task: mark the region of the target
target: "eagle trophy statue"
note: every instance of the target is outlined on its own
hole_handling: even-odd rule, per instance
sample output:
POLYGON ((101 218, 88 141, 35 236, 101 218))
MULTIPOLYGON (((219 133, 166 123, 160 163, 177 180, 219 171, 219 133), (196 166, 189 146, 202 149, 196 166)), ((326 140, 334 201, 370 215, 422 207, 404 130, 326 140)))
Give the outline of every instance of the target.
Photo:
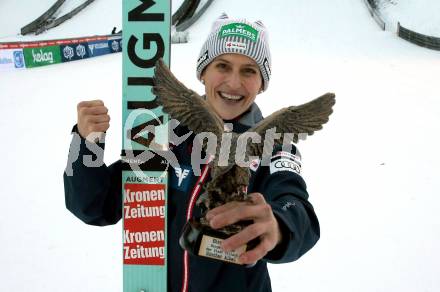
MULTIPOLYGON (((229 156, 220 158, 220 146, 225 129, 223 120, 218 116, 208 102, 194 91, 189 89, 176 78, 165 64, 161 58, 156 64, 152 93, 157 96, 156 101, 170 117, 177 120, 195 134, 206 132, 213 133, 217 138, 217 145, 215 153, 210 153, 213 157, 210 163, 211 179, 206 185, 203 193, 197 201, 197 205, 201 207, 203 211, 203 217, 191 223, 209 228, 208 223, 204 216, 208 211, 231 201, 249 201, 246 190, 249 183, 250 175, 249 165, 239 165, 235 162, 236 150, 244 147, 245 157, 264 157, 272 154, 272 149, 265 149, 264 144, 267 135, 273 135, 275 131, 267 131, 275 127, 277 136, 273 136, 274 145, 283 144, 285 133, 291 133, 292 142, 297 143, 298 139, 312 134, 320 129, 329 119, 335 100, 335 95, 331 92, 299 106, 291 106, 278 110, 252 127, 247 132, 259 134, 261 138, 259 143, 248 143, 244 145, 237 133, 232 133, 229 156), (219 163, 222 158, 223 163, 219 163)), ((251 222, 241 222, 225 227, 219 231, 229 236, 241 230, 251 222)), ((203 147, 206 151, 206 142, 203 147)))

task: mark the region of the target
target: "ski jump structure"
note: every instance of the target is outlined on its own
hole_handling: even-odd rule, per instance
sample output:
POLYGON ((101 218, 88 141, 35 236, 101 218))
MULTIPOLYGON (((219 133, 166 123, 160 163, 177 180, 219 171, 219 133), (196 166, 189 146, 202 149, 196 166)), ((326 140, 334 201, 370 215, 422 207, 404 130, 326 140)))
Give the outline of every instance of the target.
MULTIPOLYGON (((178 9, 172 16, 172 23, 174 30, 172 37, 172 43, 184 43, 188 42, 188 34, 186 30, 199 19, 212 3, 215 0, 207 0, 203 2, 200 0, 185 0, 178 9)), ((32 22, 21 28, 21 35, 33 34, 38 35, 50 29, 60 25, 73 17, 95 1, 96 0, 87 0, 69 12, 58 18, 54 17, 56 13, 67 0, 57 0, 48 10, 32 22)))
MULTIPOLYGON (((440 38, 438 37, 430 36, 426 35, 416 32, 404 27, 398 21, 397 28, 397 36, 405 40, 414 44, 422 47, 440 51, 440 38)), ((377 7, 377 0, 363 0, 371 15, 376 22, 383 31, 387 30, 386 29, 386 24, 382 16, 377 7)))

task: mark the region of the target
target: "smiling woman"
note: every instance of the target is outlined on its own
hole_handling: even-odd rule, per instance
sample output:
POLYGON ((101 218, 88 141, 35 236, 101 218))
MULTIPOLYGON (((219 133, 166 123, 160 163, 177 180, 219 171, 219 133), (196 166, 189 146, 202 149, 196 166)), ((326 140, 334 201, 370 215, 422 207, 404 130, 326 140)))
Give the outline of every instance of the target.
POLYGON ((212 29, 200 51, 197 67, 197 76, 204 84, 207 101, 221 118, 227 120, 235 119, 249 109, 258 94, 267 89, 271 73, 271 59, 266 29, 260 21, 252 22, 242 19, 229 19, 225 13, 213 24, 212 29))
POLYGON ((246 56, 237 54, 225 54, 218 57, 211 63, 206 68, 202 75, 202 81, 205 85, 205 92, 208 102, 213 108, 216 113, 224 120, 230 120, 236 118, 248 109, 254 101, 257 95, 262 89, 262 78, 258 66, 254 60, 246 56))
MULTIPOLYGON (((182 123, 174 129, 176 135, 185 139, 171 143, 170 148, 180 164, 167 168, 169 177, 167 207, 167 254, 168 292, 204 291, 219 292, 271 292, 271 284, 266 263, 284 263, 296 260, 313 247, 318 240, 320 232, 318 220, 309 201, 305 183, 300 172, 300 155, 295 146, 287 149, 278 144, 269 151, 270 163, 266 164, 255 161, 252 168, 240 170, 231 163, 234 175, 219 175, 223 170, 218 163, 222 160, 206 161, 200 174, 200 166, 193 162, 193 157, 197 154, 196 131, 202 124, 204 132, 218 133, 218 137, 226 136, 224 130, 227 123, 234 135, 247 131, 258 125, 264 129, 271 122, 261 123, 263 119, 260 109, 254 101, 259 93, 267 89, 271 74, 271 60, 265 27, 259 21, 251 22, 244 19, 230 19, 223 14, 214 24, 200 52, 196 70, 198 79, 205 85, 206 100, 189 90, 160 66, 156 65, 154 90, 159 104, 159 97, 170 100, 176 112, 175 118, 182 123), (244 228, 225 239, 208 241, 204 253, 192 254, 180 239, 186 223, 201 217, 211 230, 219 231, 245 221, 244 228), (218 204, 208 202, 209 212, 203 206, 204 192, 221 189, 225 190, 214 194, 228 198, 245 197, 245 201, 217 199, 218 204), (208 254, 224 257, 222 261, 212 260, 208 254), (196 121, 191 127, 184 124, 191 118, 196 121), (196 108, 189 114, 188 107, 196 108), (235 254, 233 264, 231 255, 235 254)), ((99 168, 88 168, 78 159, 71 164, 75 175, 64 175, 66 202, 67 208, 87 224, 102 225, 114 224, 123 217, 120 197, 122 164, 121 159, 108 167, 102 164, 99 168)), ((106 131, 110 127, 108 110, 101 100, 79 103, 78 108, 78 126, 74 128, 81 140, 81 145, 85 144, 84 138, 95 131, 106 131)), ((140 205, 125 211, 134 217, 150 215, 140 205)), ((78 157, 91 154, 87 147, 80 147, 78 157)), ((134 256, 146 254, 141 250, 134 250, 134 256)), ((133 193, 125 199, 135 200, 133 193)), ((160 213, 150 213, 157 217, 160 213)), ((165 112, 169 107, 164 105, 165 112)))

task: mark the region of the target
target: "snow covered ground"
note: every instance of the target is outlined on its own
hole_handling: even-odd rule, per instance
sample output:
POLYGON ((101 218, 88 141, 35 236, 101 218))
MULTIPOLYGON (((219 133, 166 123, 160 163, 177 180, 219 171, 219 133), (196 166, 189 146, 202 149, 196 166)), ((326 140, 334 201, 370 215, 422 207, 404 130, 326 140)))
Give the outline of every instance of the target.
MULTIPOLYGON (((370 16, 362 1, 344 0, 287 1, 275 0, 266 8, 263 1, 243 1, 223 0, 214 2, 206 14, 190 31, 190 43, 172 46, 172 69, 180 80, 197 91, 202 92, 202 85, 195 79, 195 63, 200 46, 214 19, 224 11, 231 16, 262 20, 270 31, 273 59, 273 77, 268 91, 256 99, 266 115, 284 106, 302 103, 329 91, 336 93, 337 101, 334 114, 323 130, 299 145, 305 164, 304 177, 321 224, 322 236, 316 247, 297 262, 269 267, 274 291, 350 292, 439 291, 440 250, 440 217, 438 213, 440 182, 438 178, 440 171, 440 142, 437 136, 440 131, 440 98, 437 79, 440 74, 440 52, 424 49, 401 40, 392 31, 382 32, 370 16)), ((70 130, 76 119, 76 104, 81 100, 101 98, 109 106, 112 122, 107 137, 105 162, 111 163, 119 157, 121 141, 121 54, 116 54, 92 59, 20 71, 0 72, 0 132, 4 138, 2 145, 0 221, 1 246, 0 291, 122 291, 121 225, 100 228, 84 225, 65 209, 62 177, 70 141, 70 130)), ((46 39, 109 33, 114 26, 121 27, 121 2, 114 0, 95 2, 72 20, 34 39, 46 39)), ((4 0, 0 2, 0 41, 15 39, 20 27, 36 18, 52 4, 54 0, 27 1, 26 5, 4 0)), ((437 0, 425 0, 412 10, 401 10, 399 19, 410 18, 423 13, 429 13, 438 7, 437 0)))

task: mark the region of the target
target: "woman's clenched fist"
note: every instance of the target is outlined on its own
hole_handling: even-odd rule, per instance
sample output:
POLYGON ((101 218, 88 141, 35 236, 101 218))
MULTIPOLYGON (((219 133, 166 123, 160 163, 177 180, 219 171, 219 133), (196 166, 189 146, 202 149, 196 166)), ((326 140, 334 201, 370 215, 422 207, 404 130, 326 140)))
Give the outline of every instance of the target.
POLYGON ((107 131, 110 125, 110 117, 108 114, 108 110, 103 101, 101 100, 94 100, 90 101, 83 101, 77 104, 77 125, 79 133, 82 137, 90 141, 95 141, 103 133, 107 131))

